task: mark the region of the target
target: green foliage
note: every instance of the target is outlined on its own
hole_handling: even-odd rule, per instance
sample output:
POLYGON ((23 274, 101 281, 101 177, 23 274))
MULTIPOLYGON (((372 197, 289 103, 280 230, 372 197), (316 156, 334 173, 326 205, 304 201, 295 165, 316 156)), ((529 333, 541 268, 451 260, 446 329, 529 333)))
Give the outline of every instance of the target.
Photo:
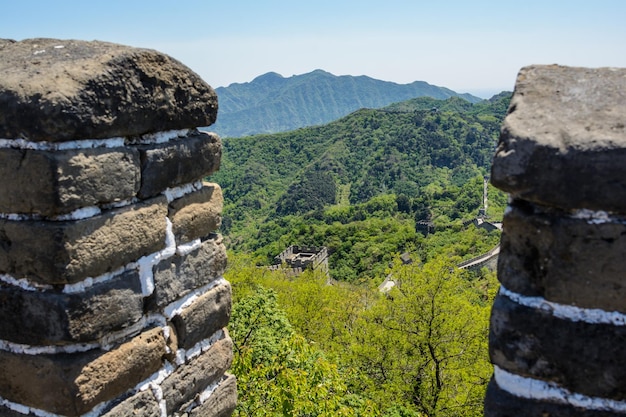
POLYGON ((397 284, 386 296, 373 288, 345 284, 327 285, 325 277, 310 271, 297 278, 289 278, 279 272, 249 267, 249 260, 234 256, 226 276, 232 282, 235 295, 231 332, 236 347, 233 369, 238 378, 240 397, 237 415, 305 416, 340 415, 353 416, 453 417, 481 415, 484 390, 492 370, 487 358, 487 332, 489 309, 497 286, 494 275, 486 271, 472 275, 456 269, 449 256, 436 256, 425 264, 400 265, 397 261, 389 272, 397 284))
MULTIPOLYGON (((457 98, 438 103, 454 102, 461 112, 421 110, 402 112, 378 110, 360 110, 342 119, 327 125, 273 135, 224 139, 222 169, 211 178, 223 187, 225 199, 223 231, 230 240, 230 246, 238 250, 256 250, 262 243, 254 238, 268 221, 284 222, 283 217, 296 214, 319 218, 327 206, 335 202, 342 207, 364 203, 377 196, 395 194, 400 211, 419 221, 429 216, 440 226, 471 218, 481 203, 481 178, 488 170, 499 129, 502 109, 509 96, 503 96, 491 102, 483 102, 472 105, 457 98)), ((491 190, 490 197, 497 200, 499 192, 491 190)), ((363 213, 358 212, 355 221, 364 220, 363 213)))
POLYGON ((231 370, 237 375, 239 391, 238 404, 234 416, 317 416, 322 417, 372 415, 374 404, 348 392, 344 377, 335 364, 326 359, 322 351, 294 332, 283 310, 279 308, 275 291, 254 284, 254 290, 234 304, 229 328, 236 349, 231 370))
MULTIPOLYGON (((231 250, 226 278, 233 284, 234 302, 230 330, 236 348, 232 370, 238 377, 239 395, 238 416, 339 416, 442 417, 479 416, 486 382, 492 371, 486 356, 488 313, 496 286, 495 274, 486 270, 471 272, 455 269, 458 262, 485 253, 498 243, 500 232, 478 229, 471 224, 482 204, 483 181, 510 95, 504 94, 473 105, 455 97, 444 102, 422 98, 388 110, 360 110, 332 124, 279 134, 224 140, 222 171, 210 178, 222 185, 225 197, 223 230, 231 250), (310 270, 295 278, 256 265, 268 265, 280 251, 293 244, 327 246, 332 286, 325 275, 310 270), (425 235, 415 228, 419 220, 431 220, 436 232, 425 235), (376 287, 387 275, 398 285, 384 295, 376 287), (403 266, 398 262, 399 254, 407 251, 415 263, 403 266)), ((506 196, 489 185, 489 217, 500 221, 506 202, 506 196)), ((282 77, 270 74, 262 80, 268 89, 282 77)))
POLYGON ((461 272, 455 268, 448 258, 440 257, 422 266, 398 266, 392 271, 396 286, 363 315, 363 330, 355 348, 357 357, 366 358, 367 366, 363 368, 379 395, 391 404, 393 399, 425 416, 482 416, 482 402, 487 381, 491 374, 487 356, 488 307, 484 306, 474 289, 474 283, 463 278, 461 272))
POLYGON ((330 173, 318 170, 313 170, 305 172, 303 179, 291 184, 286 193, 285 198, 278 202, 276 211, 278 215, 282 215, 304 213, 314 210, 322 209, 325 205, 334 204, 337 191, 334 178, 330 173))

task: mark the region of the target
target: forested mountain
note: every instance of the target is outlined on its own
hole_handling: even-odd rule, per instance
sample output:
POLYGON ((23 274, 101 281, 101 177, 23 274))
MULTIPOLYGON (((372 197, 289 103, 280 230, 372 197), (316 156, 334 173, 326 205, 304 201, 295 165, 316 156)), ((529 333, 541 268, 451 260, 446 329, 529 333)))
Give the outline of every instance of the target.
POLYGON ((292 76, 287 78, 272 72, 262 75, 247 83, 234 83, 227 87, 216 88, 219 101, 219 114, 217 123, 210 128, 224 137, 236 137, 260 133, 273 133, 291 130, 302 127, 324 124, 344 116, 360 108, 380 108, 393 103, 417 97, 427 96, 437 99, 444 99, 456 96, 461 97, 472 103, 480 101, 480 99, 469 94, 459 94, 451 90, 419 81, 404 85, 378 80, 365 76, 336 76, 322 70, 316 70, 306 74, 292 76))
MULTIPOLYGON (((417 98, 378 110, 362 109, 329 124, 276 134, 224 139, 222 169, 210 179, 222 184, 225 200, 222 230, 229 248, 229 267, 224 277, 233 285, 233 307, 229 330, 235 348, 232 369, 238 379, 238 404, 233 416, 356 417, 481 417, 485 390, 493 369, 489 363, 487 344, 490 307, 498 285, 495 274, 487 270, 470 271, 457 268, 458 262, 493 249, 499 240, 499 231, 476 228, 468 221, 476 216, 482 201, 483 175, 487 174, 510 94, 505 93, 475 104, 456 97, 445 99, 417 98), (308 270, 298 277, 261 267, 290 244, 328 247, 331 284, 324 272, 308 270), (396 285, 387 292, 378 291, 378 285, 389 276, 396 285), (421 219, 431 221, 436 230, 429 234, 418 228, 421 219), (408 253, 413 263, 400 262, 400 253, 408 253)), ((501 218, 507 197, 490 186, 489 215, 494 220, 501 218)))
MULTIPOLYGON (((482 177, 487 174, 498 135, 503 112, 511 96, 504 94, 491 100, 473 104, 455 97, 446 100, 418 99, 386 109, 362 109, 330 124, 276 134, 224 139, 222 169, 212 178, 223 186, 225 199, 223 230, 233 250, 254 251, 264 263, 290 244, 312 244, 329 246, 333 261, 331 272, 336 278, 352 280, 382 273, 385 261, 396 252, 419 246, 415 223, 420 220, 430 220, 442 227, 458 224, 475 216, 482 201, 482 177), (365 222, 369 217, 378 218, 359 225, 362 237, 379 235, 381 228, 388 230, 386 248, 372 258, 369 264, 360 259, 361 267, 354 266, 356 259, 346 263, 344 259, 357 243, 346 234, 355 222, 365 222), (344 242, 352 242, 350 247, 343 247, 344 242), (374 268, 376 262, 382 269, 374 268)), ((471 250, 478 251, 485 248, 474 245, 471 250)), ((476 255, 468 250, 467 255, 476 255)))

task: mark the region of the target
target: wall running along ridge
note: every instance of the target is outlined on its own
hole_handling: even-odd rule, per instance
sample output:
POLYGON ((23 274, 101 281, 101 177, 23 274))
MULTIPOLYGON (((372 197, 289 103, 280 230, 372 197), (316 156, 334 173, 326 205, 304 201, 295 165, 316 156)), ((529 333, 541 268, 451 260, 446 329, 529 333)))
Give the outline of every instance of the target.
POLYGON ((586 416, 601 417, 626 415, 626 277, 626 118, 626 69, 606 68, 595 69, 554 66, 528 66, 520 71, 492 167, 492 183, 512 196, 505 214, 497 276, 502 286, 493 305, 489 338, 490 354, 495 370, 485 401, 485 417, 521 416, 538 417, 586 416))
POLYGON ((19 42, 0 40, 0 174, 5 180, 0 183, 0 395, 0 415, 52 417, 182 416, 207 417, 231 415, 236 403, 236 380, 227 372, 232 360, 232 342, 225 327, 230 317, 231 287, 223 278, 227 254, 218 230, 223 202, 220 186, 202 179, 219 169, 222 145, 217 135, 196 130, 215 121, 218 101, 212 88, 179 62, 157 52, 101 42, 32 39, 19 42))

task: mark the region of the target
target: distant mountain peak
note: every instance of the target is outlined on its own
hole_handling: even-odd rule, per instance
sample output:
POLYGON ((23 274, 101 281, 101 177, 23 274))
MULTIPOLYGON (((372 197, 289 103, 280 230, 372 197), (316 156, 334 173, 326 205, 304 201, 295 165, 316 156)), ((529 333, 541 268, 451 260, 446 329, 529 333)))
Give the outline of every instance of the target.
POLYGON ((400 84, 379 80, 362 75, 358 76, 345 75, 337 76, 322 69, 316 69, 308 73, 290 76, 286 78, 275 72, 269 72, 254 78, 250 83, 234 84, 216 89, 220 107, 217 123, 210 129, 225 137, 235 137, 263 133, 273 133, 327 123, 347 115, 360 108, 381 108, 393 103, 424 96, 440 99, 459 96, 470 102, 477 102, 482 100, 468 94, 459 94, 447 88, 435 86, 419 80, 409 84, 400 84))
POLYGON ((278 81, 282 81, 285 79, 282 75, 275 72, 267 72, 267 73, 260 75, 253 79, 251 83, 265 83, 278 81))

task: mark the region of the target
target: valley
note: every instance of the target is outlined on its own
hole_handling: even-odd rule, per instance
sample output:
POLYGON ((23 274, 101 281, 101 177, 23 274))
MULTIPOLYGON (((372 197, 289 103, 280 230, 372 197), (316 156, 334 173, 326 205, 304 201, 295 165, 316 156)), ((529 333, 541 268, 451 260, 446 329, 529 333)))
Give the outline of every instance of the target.
MULTIPOLYGON (((230 330, 235 347, 233 369, 239 382, 239 403, 234 415, 388 416, 392 417, 481 416, 483 395, 492 370, 487 357, 488 313, 498 285, 493 271, 485 268, 463 269, 458 266, 492 250, 499 243, 499 231, 474 226, 483 204, 483 187, 511 93, 503 93, 490 100, 472 103, 456 96, 441 100, 421 96, 380 109, 361 109, 328 124, 279 133, 223 139, 222 170, 209 178, 223 186, 225 203, 221 228, 230 251, 226 278, 232 283, 234 302, 230 330), (330 281, 324 271, 305 270, 300 276, 269 268, 275 256, 292 245, 327 248, 330 281), (396 285, 382 293, 378 287, 389 276, 396 285), (412 259, 402 263, 401 256, 412 259)), ((501 221, 507 196, 488 185, 489 204, 481 219, 501 221)))

